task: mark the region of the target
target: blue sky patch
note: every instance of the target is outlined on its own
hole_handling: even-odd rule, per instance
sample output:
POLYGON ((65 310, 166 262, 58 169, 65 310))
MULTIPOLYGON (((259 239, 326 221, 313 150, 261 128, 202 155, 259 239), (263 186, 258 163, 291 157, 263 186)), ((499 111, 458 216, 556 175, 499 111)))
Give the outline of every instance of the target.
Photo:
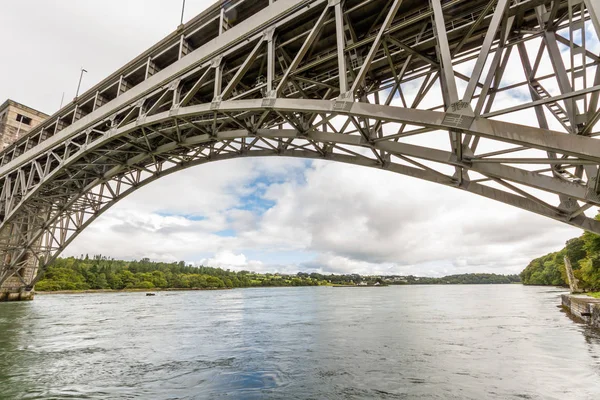
POLYGON ((177 217, 184 218, 191 221, 202 221, 207 219, 205 216, 192 214, 181 214, 165 212, 157 212, 156 214, 162 217, 177 217))
POLYGON ((237 236, 237 232, 235 230, 231 229, 225 229, 227 230, 217 231, 219 232, 214 232, 215 235, 223 237, 235 237, 237 236))

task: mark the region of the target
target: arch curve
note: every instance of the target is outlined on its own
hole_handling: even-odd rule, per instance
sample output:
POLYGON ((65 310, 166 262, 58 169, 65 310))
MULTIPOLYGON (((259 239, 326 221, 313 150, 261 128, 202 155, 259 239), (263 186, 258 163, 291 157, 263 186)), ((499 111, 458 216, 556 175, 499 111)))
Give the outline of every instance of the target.
MULTIPOLYGON (((0 228, 12 238, 11 269, 17 268, 27 254, 32 254, 38 260, 41 272, 84 229, 114 204, 139 188, 164 176, 192 166, 220 160, 247 157, 278 156, 328 160, 381 169, 464 190, 566 223, 600 233, 600 223, 572 210, 549 204, 518 188, 514 183, 595 205, 600 204, 599 200, 591 195, 585 184, 567 181, 501 163, 481 164, 470 162, 468 156, 460 160, 454 152, 399 142, 394 135, 386 134, 383 127, 396 124, 411 124, 416 131, 451 130, 447 113, 354 102, 340 112, 336 100, 277 99, 266 106, 262 99, 225 101, 218 104, 204 104, 174 109, 121 122, 104 132, 86 130, 59 142, 52 150, 63 155, 47 163, 51 170, 23 195, 3 220, 0 228), (507 190, 471 180, 469 175, 471 171, 488 177, 491 181, 503 183, 507 190), (251 120, 270 119, 269 128, 254 129, 251 120), (445 165, 461 172, 450 175, 426 163, 445 165), (371 127, 378 125, 380 130, 373 135, 371 127), (342 118, 346 121, 342 127, 336 118, 342 118), (27 232, 18 231, 25 224, 27 232)), ((565 134, 477 117, 464 130, 470 134, 512 144, 528 143, 531 147, 556 151, 595 162, 600 152, 600 142, 582 136, 565 142, 565 134)), ((0 284, 8 277, 0 274, 0 284)))
MULTIPOLYGON (((560 194, 595 205, 600 205, 600 196, 591 195, 586 185, 562 180, 497 163, 492 166, 482 166, 471 161, 475 156, 467 154, 462 160, 450 151, 402 143, 393 135, 368 136, 358 127, 348 132, 328 132, 323 130, 331 115, 340 116, 350 119, 372 120, 381 127, 387 124, 409 124, 417 127, 416 132, 456 129, 448 120, 449 113, 356 102, 342 112, 336 110, 336 100, 277 99, 267 108, 261 99, 224 101, 217 106, 206 104, 174 109, 149 116, 143 115, 126 124, 122 124, 95 135, 93 129, 80 132, 75 136, 63 138, 52 148, 50 143, 37 150, 38 154, 49 150, 65 154, 33 187, 29 188, 9 212, 0 219, 0 229, 13 219, 27 201, 38 195, 42 189, 87 155, 114 150, 109 147, 120 140, 139 141, 143 136, 147 148, 138 146, 134 156, 123 160, 111 170, 105 172, 95 183, 111 178, 125 168, 141 164, 147 159, 157 155, 176 153, 182 149, 200 148, 222 143, 229 145, 237 141, 256 140, 288 141, 285 150, 290 146, 298 148, 292 141, 311 142, 312 151, 324 158, 343 153, 364 156, 382 166, 389 162, 390 157, 409 157, 468 170, 556 194, 560 194), (254 129, 243 125, 231 113, 238 113, 245 117, 275 113, 283 118, 274 125, 280 128, 254 129), (312 122, 308 127, 292 126, 293 122, 281 114, 301 115, 307 119, 328 115, 321 121, 312 122), (216 120, 234 121, 227 129, 203 129, 199 126, 216 120), (148 137, 156 134, 161 135, 168 141, 154 148, 148 141, 148 137), (352 151, 348 147, 380 153, 380 157, 369 158, 365 155, 352 151), (185 129, 194 131, 193 135, 184 137, 178 132, 185 129), (328 143, 341 150, 337 153, 326 148, 328 143), (290 125, 287 129, 281 128, 284 124, 290 125), (149 136, 144 130, 151 130, 149 136)), ((600 162, 600 142, 591 138, 565 135, 554 131, 476 117, 464 131, 472 135, 489 138, 501 142, 558 152, 565 155, 581 158, 591 163, 600 162)), ((422 169, 433 170, 419 163, 412 163, 422 169)), ((245 148, 233 149, 243 156, 245 148)), ((279 153, 284 151, 270 147, 279 153)))
MULTIPOLYGON (((379 169, 456 188, 494 200, 499 200, 499 196, 503 196, 502 201, 530 211, 534 208, 536 213, 561 221, 561 216, 547 212, 543 207, 537 207, 537 204, 531 201, 476 183, 461 186, 454 180, 446 178, 431 172, 395 163, 387 163, 383 166, 376 163, 368 163, 363 159, 350 155, 331 155, 324 157, 317 157, 314 153, 301 150, 289 150, 282 154, 277 154, 270 151, 260 150, 254 150, 242 155, 218 155, 209 159, 197 160, 192 162, 177 164, 156 174, 144 177, 136 184, 122 191, 117 192, 111 200, 105 202, 91 214, 73 231, 68 234, 62 243, 47 253, 45 258, 40 260, 39 268, 42 272, 47 265, 51 264, 72 241, 97 219, 119 202, 138 190, 162 178, 187 169, 209 163, 241 158, 283 157, 309 159, 319 159, 379 169)), ((41 277, 41 272, 30 284, 34 286, 41 277)), ((79 200, 83 199, 88 193, 80 195, 79 200)), ((35 242, 32 240, 29 246, 33 246, 35 242)), ((106 187, 107 183, 97 185, 106 187)))

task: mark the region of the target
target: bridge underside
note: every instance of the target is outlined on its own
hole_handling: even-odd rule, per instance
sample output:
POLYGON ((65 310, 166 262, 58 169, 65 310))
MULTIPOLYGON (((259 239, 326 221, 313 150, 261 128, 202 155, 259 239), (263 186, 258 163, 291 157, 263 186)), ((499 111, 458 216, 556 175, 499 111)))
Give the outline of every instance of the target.
POLYGON ((431 4, 407 0, 304 0, 257 1, 242 0, 221 7, 217 4, 73 102, 0 155, 0 285, 25 296, 46 268, 81 231, 120 199, 160 177, 199 164, 238 157, 280 156, 330 160, 383 169, 470 192, 600 234, 600 222, 585 215, 600 205, 600 142, 596 139, 600 82, 599 57, 588 48, 598 48, 597 1, 491 0, 431 0, 431 4))

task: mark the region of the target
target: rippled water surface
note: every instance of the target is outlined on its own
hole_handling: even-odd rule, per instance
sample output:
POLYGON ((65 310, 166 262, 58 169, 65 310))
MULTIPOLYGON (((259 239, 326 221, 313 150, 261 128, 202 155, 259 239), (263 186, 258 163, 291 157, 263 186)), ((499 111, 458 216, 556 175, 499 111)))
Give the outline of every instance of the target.
POLYGON ((158 293, 154 298, 141 293, 78 295, 39 295, 34 302, 0 304, 0 399, 40 398, 241 399, 414 399, 600 399, 600 333, 572 321, 558 309, 560 290, 506 285, 502 286, 424 286, 365 288, 275 288, 216 291, 158 293))

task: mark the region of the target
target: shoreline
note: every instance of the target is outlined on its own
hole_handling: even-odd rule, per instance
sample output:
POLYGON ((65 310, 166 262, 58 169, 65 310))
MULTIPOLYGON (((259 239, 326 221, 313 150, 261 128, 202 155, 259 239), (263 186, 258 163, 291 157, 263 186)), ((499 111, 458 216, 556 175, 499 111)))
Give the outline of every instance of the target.
MULTIPOLYGON (((34 291, 35 295, 76 294, 91 294, 114 293, 141 293, 164 292, 206 291, 230 290, 239 289, 268 288, 287 288, 310 287, 316 287, 347 288, 351 287, 360 288, 365 288, 403 286, 465 286, 472 285, 477 286, 500 285, 508 285, 510 284, 499 283, 497 284, 398 284, 376 285, 339 285, 335 284, 312 286, 314 285, 304 286, 256 286, 229 288, 163 288, 141 289, 124 289, 120 290, 108 289, 67 290, 55 291, 34 291)), ((537 285, 522 285, 525 286, 539 286, 537 285)))
POLYGON ((125 289, 121 290, 105 289, 74 290, 52 291, 35 291, 35 295, 47 295, 70 294, 87 294, 120 293, 142 293, 165 292, 199 291, 231 290, 235 288, 154 288, 152 289, 125 289))

